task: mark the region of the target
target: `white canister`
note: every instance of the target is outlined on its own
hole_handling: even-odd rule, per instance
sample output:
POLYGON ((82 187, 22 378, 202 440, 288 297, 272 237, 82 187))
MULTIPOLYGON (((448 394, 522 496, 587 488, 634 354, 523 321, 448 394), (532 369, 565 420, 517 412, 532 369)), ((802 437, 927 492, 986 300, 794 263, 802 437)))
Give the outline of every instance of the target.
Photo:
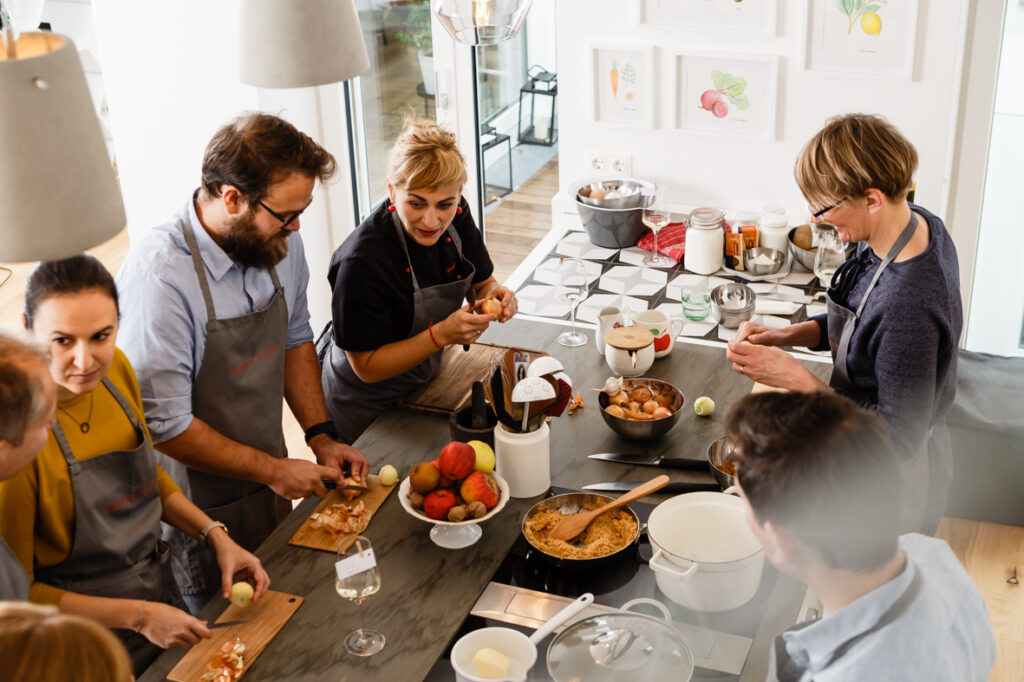
POLYGON ((623 315, 618 307, 608 306, 601 309, 598 315, 598 328, 595 337, 595 345, 599 354, 603 356, 605 352, 604 336, 607 331, 623 324, 623 315))
POLYGON ((643 375, 652 365, 655 357, 654 344, 654 335, 649 331, 639 327, 629 326, 614 328, 605 334, 605 359, 614 374, 626 377, 637 377, 643 375))
POLYGON ((789 226, 787 217, 783 214, 775 213, 766 213, 761 216, 758 225, 760 246, 772 248, 788 255, 788 240, 789 226))
POLYGON ((691 212, 687 229, 684 256, 684 269, 697 274, 710 275, 721 269, 724 256, 723 214, 719 210, 712 208, 697 208, 691 212))
POLYGON ((551 487, 550 468, 550 430, 546 421, 538 430, 522 433, 509 431, 501 422, 494 429, 494 447, 497 473, 505 479, 509 486, 511 498, 531 498, 545 493, 551 487))

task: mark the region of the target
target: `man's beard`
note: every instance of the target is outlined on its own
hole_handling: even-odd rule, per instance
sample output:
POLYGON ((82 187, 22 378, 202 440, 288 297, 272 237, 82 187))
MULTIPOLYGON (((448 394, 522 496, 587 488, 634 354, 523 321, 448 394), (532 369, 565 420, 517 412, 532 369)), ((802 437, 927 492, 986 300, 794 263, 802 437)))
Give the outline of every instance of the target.
POLYGON ((245 267, 252 267, 262 269, 268 269, 279 263, 288 254, 288 244, 287 239, 278 239, 281 234, 288 234, 285 229, 268 240, 261 237, 253 224, 252 214, 248 213, 235 219, 221 240, 221 246, 232 258, 245 267))

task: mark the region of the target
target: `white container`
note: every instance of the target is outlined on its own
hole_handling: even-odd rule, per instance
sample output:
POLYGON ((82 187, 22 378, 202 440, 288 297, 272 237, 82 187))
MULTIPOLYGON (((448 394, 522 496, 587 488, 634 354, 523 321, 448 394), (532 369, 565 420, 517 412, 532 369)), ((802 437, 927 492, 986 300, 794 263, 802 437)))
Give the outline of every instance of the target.
POLYGON ((618 307, 608 306, 601 309, 598 315, 598 328, 595 337, 595 345, 599 354, 603 356, 605 353, 605 346, 604 337, 605 333, 617 325, 622 326, 623 322, 623 315, 618 307))
POLYGON ((506 681, 524 681, 535 663, 537 656, 536 646, 528 637, 514 629, 503 627, 487 627, 470 632, 458 640, 452 649, 451 662, 456 674, 456 682, 493 682, 493 678, 482 678, 475 675, 476 666, 472 661, 478 651, 483 648, 491 648, 510 658, 510 671, 506 681))
POLYGON ((497 473, 507 481, 510 489, 510 496, 514 498, 531 498, 545 493, 551 487, 550 468, 550 430, 546 421, 538 430, 525 433, 512 432, 500 423, 495 427, 494 440, 497 473))
POLYGON ((722 226, 722 213, 715 208, 698 208, 691 211, 689 225, 686 231, 686 239, 683 265, 685 269, 696 274, 711 275, 722 268, 724 255, 724 234, 722 226))
POLYGON ((786 216, 778 213, 766 213, 761 216, 758 226, 760 246, 774 249, 788 254, 788 242, 789 224, 786 216))
POLYGON ((674 346, 675 339, 680 333, 684 324, 684 319, 677 317, 670 317, 660 310, 646 310, 633 315, 633 324, 648 330, 654 335, 654 358, 660 358, 670 354, 674 346))
POLYGON ((648 523, 648 535, 654 553, 648 565, 655 572, 657 586, 673 601, 687 608, 701 611, 716 612, 734 609, 748 602, 756 593, 760 584, 764 562, 764 551, 746 523, 744 505, 740 498, 722 493, 698 492, 676 496, 660 504, 652 511, 648 523))
POLYGON ((655 338, 651 332, 641 327, 631 326, 615 328, 605 334, 605 359, 613 373, 625 377, 640 377, 652 366, 655 356, 654 344, 655 338))

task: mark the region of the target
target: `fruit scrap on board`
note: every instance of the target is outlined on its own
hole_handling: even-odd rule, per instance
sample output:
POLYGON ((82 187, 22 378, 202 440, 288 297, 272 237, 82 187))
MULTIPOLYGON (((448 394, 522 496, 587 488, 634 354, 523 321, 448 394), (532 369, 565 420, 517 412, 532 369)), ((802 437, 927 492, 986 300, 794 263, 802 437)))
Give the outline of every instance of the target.
POLYGON ((568 406, 568 411, 570 415, 575 413, 576 409, 584 407, 584 402, 582 392, 575 397, 570 400, 568 406))
POLYGON ((220 651, 208 664, 208 671, 199 677, 197 682, 230 682, 240 679, 244 666, 243 654, 246 650, 246 645, 236 638, 234 642, 227 642, 222 646, 220 651))
POLYGON ((357 534, 366 529, 372 515, 371 511, 365 507, 364 503, 360 501, 353 506, 343 503, 329 505, 322 511, 311 514, 313 528, 322 528, 333 534, 357 534))

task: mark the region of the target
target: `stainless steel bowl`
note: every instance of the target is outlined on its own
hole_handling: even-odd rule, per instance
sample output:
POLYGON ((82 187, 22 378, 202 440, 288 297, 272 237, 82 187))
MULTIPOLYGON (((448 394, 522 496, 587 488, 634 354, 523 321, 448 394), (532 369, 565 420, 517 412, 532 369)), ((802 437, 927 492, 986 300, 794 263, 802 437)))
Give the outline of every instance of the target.
POLYGON ((786 256, 785 252, 767 247, 757 247, 747 251, 744 265, 749 273, 756 276, 771 275, 779 271, 786 261, 786 256), (766 256, 772 261, 768 264, 764 265, 755 263, 754 260, 766 256))
POLYGON ((751 288, 743 284, 733 282, 720 285, 712 290, 710 298, 712 313, 722 326, 729 328, 737 328, 742 322, 750 319, 753 315, 756 299, 756 294, 751 288))
POLYGON ((712 475, 723 490, 735 485, 735 476, 730 474, 723 470, 723 462, 727 461, 731 453, 731 446, 727 444, 726 439, 723 437, 714 441, 708 446, 707 453, 707 459, 709 463, 712 475))
POLYGON ((590 241, 595 245, 607 248, 627 248, 635 245, 643 235, 647 228, 642 221, 642 208, 613 209, 601 208, 585 204, 577 199, 576 205, 585 231, 590 241))
POLYGON ((578 190, 577 197, 580 202, 594 207, 614 209, 637 208, 641 206, 641 193, 642 185, 636 182, 618 179, 611 179, 592 183, 585 185, 578 190), (602 189, 605 193, 616 192, 622 195, 621 197, 596 199, 588 196, 593 189, 602 189))
MULTIPOLYGON (((789 248, 798 262, 809 271, 813 272, 815 258, 817 251, 816 245, 810 249, 804 249, 796 245, 793 240, 796 231, 800 226, 791 229, 788 236, 789 244, 789 248)), ((851 257, 856 249, 856 244, 852 243, 847 246, 846 255, 847 258, 851 257)), ((812 231, 816 229, 812 226, 812 231)))
POLYGON ((668 407, 672 412, 671 416, 649 420, 637 420, 621 418, 608 413, 606 409, 609 405, 609 396, 602 392, 597 395, 602 417, 611 429, 621 436, 630 440, 647 441, 658 439, 666 433, 677 423, 681 409, 685 401, 682 393, 669 383, 655 379, 640 378, 623 380, 627 392, 645 386, 654 394, 671 395, 671 401, 668 407))

